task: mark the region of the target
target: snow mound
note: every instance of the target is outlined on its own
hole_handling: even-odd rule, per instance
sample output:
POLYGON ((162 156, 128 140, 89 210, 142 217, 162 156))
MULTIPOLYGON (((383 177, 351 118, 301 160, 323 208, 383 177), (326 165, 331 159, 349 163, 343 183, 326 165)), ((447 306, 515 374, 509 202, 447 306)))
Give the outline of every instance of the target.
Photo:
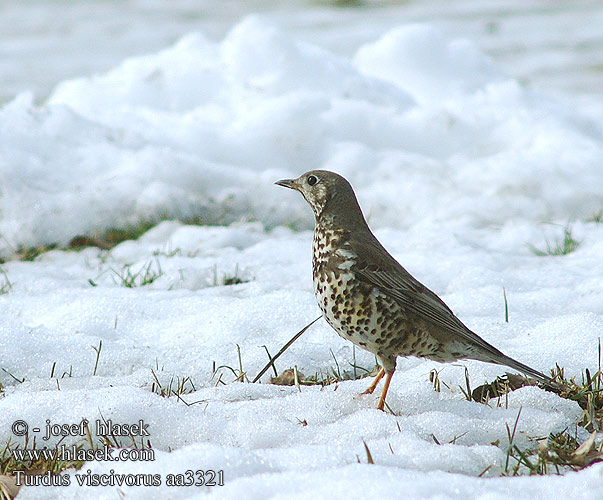
POLYGON ((416 24, 403 26, 392 30, 373 43, 367 44, 359 49, 354 59, 355 65, 365 74, 385 80, 408 92, 420 102, 437 104, 443 100, 458 98, 465 94, 472 94, 485 88, 489 84, 505 79, 491 59, 483 54, 469 40, 457 40, 449 41, 433 26, 416 24))
POLYGON ((107 73, 60 83, 45 103, 36 105, 31 94, 21 94, 0 110, 0 254, 7 255, 19 247, 68 242, 74 236, 166 217, 195 217, 212 224, 257 219, 270 228, 283 223, 309 229, 312 219, 302 200, 293 201, 272 185, 273 181, 317 167, 335 170, 350 178, 374 225, 407 228, 433 221, 484 226, 521 218, 537 221, 590 215, 600 206, 600 166, 603 161, 602 124, 592 122, 505 77, 488 58, 467 41, 448 40, 430 26, 401 26, 359 49, 352 61, 297 40, 252 16, 233 28, 221 43, 208 42, 201 34, 191 34, 159 53, 129 59, 107 73))

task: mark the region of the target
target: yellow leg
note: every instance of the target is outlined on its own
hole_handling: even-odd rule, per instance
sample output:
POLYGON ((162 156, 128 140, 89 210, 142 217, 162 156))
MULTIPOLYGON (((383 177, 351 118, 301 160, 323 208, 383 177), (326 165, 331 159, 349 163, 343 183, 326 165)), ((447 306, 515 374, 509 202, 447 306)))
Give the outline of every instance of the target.
POLYGON ((372 394, 380 381, 383 377, 385 373, 385 371, 382 367, 381 369, 374 379, 370 386, 361 394, 372 394))
POLYGON ((386 395, 393 375, 393 371, 392 373, 388 373, 385 381, 384 385, 379 402, 377 406, 378 411, 379 410, 384 411, 384 407, 386 395))

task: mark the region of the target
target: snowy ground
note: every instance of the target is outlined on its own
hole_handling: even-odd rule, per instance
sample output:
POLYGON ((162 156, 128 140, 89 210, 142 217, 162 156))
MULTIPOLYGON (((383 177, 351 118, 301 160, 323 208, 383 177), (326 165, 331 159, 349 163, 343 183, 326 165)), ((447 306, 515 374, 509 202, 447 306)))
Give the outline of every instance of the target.
MULTIPOLYGON (((224 365, 239 369, 238 345, 243 368, 252 378, 267 361, 264 345, 274 354, 294 333, 318 315, 310 281, 311 210, 299 196, 272 183, 319 166, 348 176, 378 237, 409 271, 439 294, 470 327, 508 354, 545 372, 558 363, 569 376, 597 368, 597 342, 603 329, 603 225, 590 220, 603 206, 603 120, 598 116, 595 89, 570 92, 566 100, 524 86, 471 41, 456 39, 447 26, 394 23, 377 15, 378 32, 329 28, 312 44, 307 30, 292 33, 283 13, 234 23, 226 16, 213 32, 188 34, 170 47, 119 63, 109 71, 60 83, 44 99, 44 82, 32 93, 21 93, 0 109, 0 254, 7 260, 21 247, 68 243, 73 237, 155 219, 196 218, 214 225, 188 226, 170 219, 111 250, 51 251, 30 262, 6 261, 0 274, 0 382, 0 443, 24 441, 10 432, 16 418, 44 429, 46 418, 55 423, 78 423, 82 419, 149 424, 150 442, 157 453, 154 462, 88 462, 81 471, 160 474, 164 484, 158 488, 120 486, 79 488, 73 475, 71 487, 24 488, 18 498, 253 498, 364 498, 513 499, 603 498, 602 465, 560 477, 498 478, 505 464, 508 427, 517 423, 516 443, 521 447, 574 425, 581 411, 578 405, 533 387, 517 390, 498 406, 467 402, 460 391, 466 365, 474 386, 505 372, 504 368, 473 362, 449 366, 413 359, 401 359, 387 399, 395 415, 375 411, 376 396, 358 396, 369 380, 347 381, 321 389, 231 382, 235 375, 224 365), (224 487, 166 487, 167 474, 189 470, 224 470, 224 487), (567 223, 581 246, 562 257, 537 257, 530 249, 561 238, 567 223), (163 385, 189 376, 196 390, 181 399, 154 394, 152 368, 163 385), (435 392, 428 373, 435 367, 451 390, 435 392), (142 269, 133 284, 153 275, 153 283, 129 288, 122 283, 142 269), (504 322, 503 286, 509 299, 509 323, 504 322), (336 50, 349 35, 354 50, 336 50), (363 439, 376 463, 368 465, 363 439), (233 275, 243 283, 223 285, 233 275), (103 343, 95 372, 98 342, 103 343)), ((307 376, 336 367, 351 372, 351 361, 372 368, 373 356, 356 351, 322 322, 311 328, 276 364, 279 371, 295 366, 307 376)), ((584 3, 572 26, 587 26, 603 12, 584 3)), ((308 26, 323 14, 319 8, 307 14, 308 26)))

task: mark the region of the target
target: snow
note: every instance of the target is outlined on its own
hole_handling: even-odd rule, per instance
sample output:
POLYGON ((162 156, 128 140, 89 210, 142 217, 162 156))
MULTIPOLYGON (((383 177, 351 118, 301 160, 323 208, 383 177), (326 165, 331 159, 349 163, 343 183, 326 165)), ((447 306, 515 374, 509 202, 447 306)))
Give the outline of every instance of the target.
POLYGON ((522 88, 512 79, 484 75, 482 68, 493 64, 466 41, 447 41, 434 28, 405 26, 360 49, 354 63, 295 40, 251 16, 234 28, 218 46, 197 35, 190 35, 161 53, 128 60, 109 73, 60 83, 43 106, 36 106, 30 94, 23 94, 4 107, 0 115, 3 187, 0 254, 24 246, 67 243, 75 235, 116 227, 122 228, 145 219, 199 215, 208 223, 261 219, 268 227, 300 220, 310 227, 311 217, 301 202, 284 205, 286 193, 275 193, 270 180, 319 166, 339 171, 350 178, 377 226, 407 227, 425 220, 469 219, 469 224, 501 224, 517 217, 538 221, 589 216, 599 208, 600 165, 603 160, 600 124, 522 88), (396 68, 407 66, 407 54, 417 45, 427 52, 421 59, 428 61, 435 51, 434 70, 423 71, 421 65, 408 66, 421 76, 410 80, 396 68), (450 80, 451 89, 442 88, 441 80, 450 80), (473 61, 458 69, 458 59, 473 61), (371 71, 373 64, 392 70, 371 71), (416 186, 421 186, 422 196, 416 196, 416 186))
MULTIPOLYGON (((396 415, 375 411, 376 395, 360 396, 368 379, 297 388, 270 385, 268 372, 259 384, 233 382, 240 363, 251 379, 268 360, 264 345, 273 354, 318 313, 310 280, 311 210, 299 196, 272 183, 316 167, 338 171, 351 181, 377 237, 411 273, 439 294, 472 329, 511 356, 545 372, 558 363, 569 377, 597 369, 597 343, 603 329, 603 225, 587 220, 602 207, 603 122, 541 92, 523 87, 469 39, 452 39, 432 24, 401 24, 360 45, 353 55, 343 55, 300 39, 257 15, 238 22, 219 42, 192 32, 168 48, 125 60, 109 71, 60 82, 41 104, 31 92, 22 92, 0 109, 0 253, 7 260, 21 247, 68 243, 73 237, 165 219, 136 240, 123 242, 111 250, 49 251, 30 262, 8 261, 1 265, 0 286, 12 285, 0 298, 0 383, 0 443, 24 441, 10 432, 16 418, 44 429, 45 422, 78 424, 81 419, 149 424, 154 462, 87 462, 80 472, 70 471, 71 487, 24 487, 18 498, 181 498, 350 498, 398 497, 443 499, 568 498, 594 499, 603 496, 601 464, 563 476, 499 478, 506 459, 507 429, 517 422, 516 443, 522 448, 551 433, 574 428, 582 441, 588 433, 575 425, 581 411, 577 404, 529 386, 487 406, 464 400, 465 366, 475 387, 505 372, 505 368, 472 361, 446 365, 415 359, 400 359, 387 399, 396 415), (101 474, 161 474, 163 485, 152 489, 138 486, 79 487, 75 476, 89 470, 101 474), (165 479, 188 470, 224 470, 224 487, 169 487, 165 479), (561 237, 568 222, 581 244, 575 252, 561 257, 538 257, 529 250, 561 237), (190 377, 195 389, 179 398, 154 394, 152 369, 163 386, 190 377), (450 388, 435 392, 428 376, 433 368, 450 388), (509 323, 504 322, 503 287, 509 300, 509 323), (175 218, 195 218, 204 225, 186 225, 175 218), (237 276, 243 282, 225 286, 225 278, 237 276), (363 440, 376 463, 368 465, 363 440), (123 287, 129 275, 137 286, 123 287)), ((295 366, 307 376, 336 368, 351 372, 350 362, 371 369, 375 359, 341 339, 322 321, 307 331, 276 363, 279 371, 295 366)), ((63 443, 82 442, 70 436, 63 443)))
POLYGON ((481 89, 489 83, 498 80, 501 76, 493 62, 482 54, 473 44, 466 40, 447 41, 436 28, 426 25, 407 25, 393 30, 375 42, 362 46, 356 54, 355 61, 358 67, 366 74, 378 77, 406 90, 422 103, 440 100, 468 93, 473 93, 481 89))

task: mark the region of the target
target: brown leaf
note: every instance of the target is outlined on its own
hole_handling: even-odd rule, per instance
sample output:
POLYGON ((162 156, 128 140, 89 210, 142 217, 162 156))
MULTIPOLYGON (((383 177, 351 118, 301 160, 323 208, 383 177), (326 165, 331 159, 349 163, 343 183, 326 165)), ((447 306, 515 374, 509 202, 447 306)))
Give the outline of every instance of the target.
POLYGON ((598 431, 591 432, 591 436, 586 440, 575 450, 572 462, 577 465, 584 467, 596 462, 603 461, 603 451, 601 445, 597 450, 595 447, 595 439, 598 431))
MULTIPOLYGON (((279 385, 291 386, 295 384, 295 373, 294 369, 290 368, 291 369, 284 370, 281 374, 276 377, 271 377, 269 381, 270 384, 279 385)), ((298 369, 297 373, 299 382, 303 384, 305 377, 298 369)))
POLYGON ((20 487, 16 485, 16 479, 12 476, 4 475, 0 475, 0 498, 10 500, 14 499, 17 495, 19 491, 20 487))

